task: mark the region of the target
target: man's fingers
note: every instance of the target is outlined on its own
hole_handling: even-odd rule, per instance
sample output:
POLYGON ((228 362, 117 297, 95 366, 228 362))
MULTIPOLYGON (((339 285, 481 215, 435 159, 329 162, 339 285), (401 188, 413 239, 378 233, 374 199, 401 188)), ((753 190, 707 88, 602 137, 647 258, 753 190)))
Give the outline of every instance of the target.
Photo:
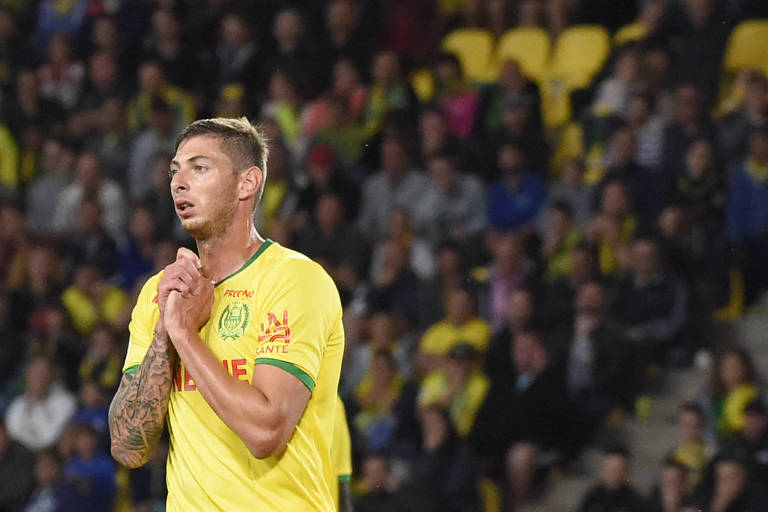
POLYGON ((182 247, 177 250, 176 262, 185 261, 190 261, 198 270, 200 267, 200 261, 198 256, 192 251, 186 248, 182 247))

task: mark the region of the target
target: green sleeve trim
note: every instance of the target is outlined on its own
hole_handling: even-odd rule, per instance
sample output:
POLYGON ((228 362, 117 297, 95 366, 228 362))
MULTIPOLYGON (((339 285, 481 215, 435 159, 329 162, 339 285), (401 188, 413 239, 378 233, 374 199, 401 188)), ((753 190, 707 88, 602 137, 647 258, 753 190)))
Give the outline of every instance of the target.
POLYGON ((268 364, 282 369, 295 376, 312 392, 315 386, 315 383, 311 376, 294 364, 286 361, 270 358, 260 358, 255 360, 255 364, 268 364))
POLYGON ((126 374, 131 374, 136 373, 139 369, 141 365, 140 364, 136 364, 125 369, 123 372, 124 376, 126 374))
POLYGON ((341 483, 347 483, 351 481, 351 474, 346 474, 344 475, 338 475, 338 482, 341 483))

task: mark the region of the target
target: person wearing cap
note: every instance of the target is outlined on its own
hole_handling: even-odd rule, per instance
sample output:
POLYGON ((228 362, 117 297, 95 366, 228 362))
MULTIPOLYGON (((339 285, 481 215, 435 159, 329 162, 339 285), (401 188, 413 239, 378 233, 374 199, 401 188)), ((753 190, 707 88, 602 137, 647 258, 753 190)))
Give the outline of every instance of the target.
POLYGON ((459 342, 454 345, 448 353, 448 357, 442 368, 429 374, 422 383, 417 400, 419 410, 429 406, 437 406, 447 408, 454 428, 461 437, 466 437, 474 425, 477 414, 484 401, 490 387, 490 381, 477 365, 478 351, 471 343, 459 342))

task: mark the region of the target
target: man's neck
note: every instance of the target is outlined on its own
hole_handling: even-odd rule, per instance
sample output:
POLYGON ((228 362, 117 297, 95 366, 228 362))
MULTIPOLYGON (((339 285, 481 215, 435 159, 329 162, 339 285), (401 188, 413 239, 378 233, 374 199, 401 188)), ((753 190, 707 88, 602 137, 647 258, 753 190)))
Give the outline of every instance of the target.
POLYGON ((197 240, 197 246, 203 272, 206 277, 217 283, 239 270, 245 263, 260 248, 264 241, 255 228, 250 218, 247 223, 237 223, 232 225, 225 231, 219 235, 205 240, 197 240))

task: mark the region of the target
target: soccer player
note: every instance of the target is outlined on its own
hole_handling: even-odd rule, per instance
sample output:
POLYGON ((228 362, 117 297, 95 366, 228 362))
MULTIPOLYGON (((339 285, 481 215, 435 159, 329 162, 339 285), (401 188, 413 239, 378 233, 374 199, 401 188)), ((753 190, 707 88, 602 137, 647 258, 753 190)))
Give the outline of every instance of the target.
POLYGON ((167 463, 168 511, 334 511, 331 486, 337 484, 330 458, 337 389, 344 345, 339 294, 330 277, 311 259, 260 236, 253 223, 253 212, 265 186, 267 150, 263 136, 245 119, 203 119, 190 124, 179 137, 170 169, 170 186, 177 213, 185 230, 196 239, 199 256, 186 249, 179 249, 176 261, 148 280, 141 291, 130 322, 130 339, 121 382, 110 408, 111 451, 115 459, 130 468, 145 464, 167 421, 171 441, 167 463))

